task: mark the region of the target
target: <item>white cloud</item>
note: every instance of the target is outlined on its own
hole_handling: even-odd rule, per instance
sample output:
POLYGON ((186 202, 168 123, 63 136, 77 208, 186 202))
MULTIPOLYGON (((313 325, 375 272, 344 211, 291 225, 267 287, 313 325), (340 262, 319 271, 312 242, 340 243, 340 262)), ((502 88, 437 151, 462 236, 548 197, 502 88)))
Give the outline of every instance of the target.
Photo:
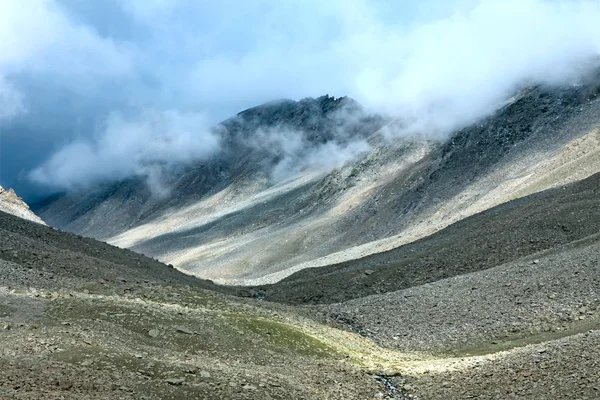
POLYGON ((303 132, 283 127, 260 128, 250 136, 247 144, 251 147, 267 151, 272 155, 280 158, 271 170, 271 178, 277 183, 293 177, 304 171, 319 172, 327 171, 340 166, 368 152, 371 148, 370 144, 364 139, 349 139, 344 131, 343 125, 344 121, 340 120, 340 128, 335 139, 324 143, 311 143, 303 132))
POLYGON ((133 56, 126 43, 118 44, 109 39, 100 37, 91 27, 79 24, 68 18, 64 11, 55 2, 47 0, 0 0, 0 109, 9 110, 0 113, 0 117, 8 118, 18 115, 27 101, 25 94, 19 88, 19 83, 15 76, 22 74, 31 74, 37 76, 46 76, 48 80, 59 80, 73 91, 77 92, 82 80, 90 82, 94 79, 126 75, 132 71, 133 56), (21 106, 15 106, 15 100, 21 106))
MULTIPOLYGON (((580 2, 531 0, 488 0, 478 2, 474 7, 457 11, 448 17, 418 26, 401 39, 391 39, 387 44, 397 60, 396 67, 374 68, 366 66, 356 82, 359 96, 378 106, 414 122, 417 129, 447 132, 486 115, 492 111, 521 84, 566 84, 574 82, 590 69, 591 61, 600 56, 600 3, 587 1, 580 2)), ((381 47, 374 52, 385 53, 381 47)))
POLYGON ((52 155, 46 162, 31 172, 30 177, 34 182, 64 189, 84 189, 97 184, 136 176, 145 178, 154 192, 158 194, 164 193, 165 188, 161 178, 178 166, 203 159, 215 153, 219 147, 219 138, 208 129, 206 119, 200 114, 183 114, 177 111, 155 112, 147 111, 132 119, 116 113, 110 116, 100 131, 93 138, 84 138, 71 142, 52 155))
MULTIPOLYGON (((206 115, 212 124, 250 106, 274 99, 348 95, 366 105, 404 119, 411 129, 442 138, 454 129, 489 114, 522 83, 570 84, 589 69, 588 61, 600 54, 600 3, 592 0, 402 0, 301 0, 279 1, 274 0, 205 2, 177 0, 79 2, 75 0, 0 0, 0 106, 4 120, 28 109, 27 119, 41 114, 28 101, 37 97, 36 88, 47 84, 46 92, 65 87, 60 102, 41 102, 48 116, 54 106, 74 122, 61 132, 31 131, 21 144, 26 148, 35 135, 83 135, 79 143, 96 142, 94 126, 107 117, 103 112, 83 124, 79 118, 84 107, 140 113, 135 119, 142 121, 144 109, 176 110, 183 115, 200 112, 206 115), (28 85, 33 78, 37 85, 28 85)), ((55 176, 58 187, 68 187, 65 168, 51 159, 76 158, 72 146, 57 151, 43 167, 47 177, 55 176), (64 172, 52 175, 50 167, 64 172)), ((82 168, 96 177, 94 170, 82 168)), ((115 170, 115 179, 123 174, 115 170)))
MULTIPOLYGON (((589 70, 589 61, 600 54, 600 5, 597 1, 505 0, 456 1, 443 3, 446 13, 435 13, 416 21, 402 18, 403 6, 392 8, 396 16, 382 16, 379 9, 368 1, 329 1, 326 6, 308 5, 295 2, 282 2, 256 22, 263 29, 253 32, 253 44, 233 54, 218 53, 197 59, 188 76, 189 88, 201 98, 209 98, 220 105, 242 101, 249 103, 283 97, 317 96, 326 92, 338 95, 350 95, 365 104, 410 121, 414 129, 439 136, 490 113, 520 85, 527 83, 571 84, 589 70)), ((428 4, 442 5, 431 0, 428 4)))

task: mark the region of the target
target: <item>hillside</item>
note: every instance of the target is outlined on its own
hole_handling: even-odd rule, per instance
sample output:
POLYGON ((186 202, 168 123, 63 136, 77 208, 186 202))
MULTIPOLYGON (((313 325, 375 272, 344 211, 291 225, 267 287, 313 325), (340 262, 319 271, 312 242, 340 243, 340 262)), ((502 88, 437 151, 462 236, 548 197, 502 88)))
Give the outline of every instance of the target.
POLYGON ((521 260, 528 260, 535 254, 546 251, 560 252, 571 244, 595 236, 600 230, 600 173, 581 181, 527 196, 495 207, 460 221, 432 235, 389 251, 329 266, 302 270, 275 284, 258 287, 269 300, 300 304, 311 303, 334 303, 371 295, 397 291, 456 276, 474 272, 521 260))
POLYGON ((124 182, 86 193, 56 196, 33 208, 52 226, 93 237, 152 256, 198 276, 227 284, 259 285, 273 283, 305 268, 331 265, 386 251, 430 235, 461 219, 522 196, 582 179, 600 171, 600 106, 598 81, 584 85, 559 88, 535 87, 522 90, 493 115, 456 132, 448 139, 436 139, 419 134, 400 135, 402 122, 371 114, 349 99, 322 98, 273 102, 245 111, 221 124, 222 135, 230 152, 224 152, 218 160, 190 167, 175 178, 168 198, 153 197, 144 181, 124 182), (273 179, 273 174, 287 154, 248 147, 247 137, 264 138, 265 129, 282 135, 291 129, 306 140, 305 152, 318 152, 328 145, 366 140, 371 148, 330 171, 307 168, 283 180, 273 179))
POLYGON ((336 398, 363 399, 385 390, 385 386, 374 378, 372 372, 375 347, 364 340, 295 315, 292 311, 234 299, 206 289, 216 288, 213 284, 183 274, 170 267, 135 253, 86 238, 59 231, 0 212, 0 339, 3 345, 0 351, 0 398, 35 399, 45 396, 73 399, 128 398, 134 399, 233 398, 245 399, 336 398), (357 357, 354 361, 346 360, 347 353, 357 357))
MULTIPOLYGON (((600 366, 595 355, 600 349, 600 222, 599 103, 595 86, 553 89, 539 87, 525 90, 487 120, 457 132, 446 142, 415 136, 391 144, 382 137, 390 122, 381 117, 365 117, 353 133, 371 141, 372 151, 332 171, 306 170, 290 180, 276 181, 271 173, 278 164, 277 152, 260 154, 247 150, 244 161, 211 178, 205 173, 217 164, 189 168, 180 181, 182 196, 141 200, 142 190, 150 190, 143 181, 119 183, 114 191, 54 196, 40 208, 45 218, 88 229, 86 233, 125 230, 109 241, 132 248, 124 249, 0 212, 0 311, 3 378, 0 397, 31 399, 43 394, 66 398, 304 398, 308 399, 597 398, 600 366), (184 273, 180 269, 211 277, 252 286, 225 286, 184 273), (133 249, 174 261, 179 269, 137 253, 133 249), (224 187, 182 182, 218 182, 224 175, 224 187)), ((275 102, 247 111, 234 119, 239 135, 260 132, 261 119, 291 112, 300 124, 315 124, 316 132, 335 132, 310 116, 315 100, 323 112, 352 101, 325 98, 300 102, 275 102)), ((306 140, 316 145, 336 138, 316 136, 306 140)))
POLYGON ((21 218, 27 219, 38 223, 45 224, 42 220, 30 210, 29 206, 19 197, 17 195, 12 188, 6 191, 1 185, 0 187, 0 211, 15 215, 21 218))
MULTIPOLYGON (((350 299, 336 304, 287 306, 263 300, 235 298, 230 295, 253 296, 252 289, 217 286, 130 251, 40 225, 0 212, 0 312, 3 380, 0 384, 0 396, 30 400, 41 395, 75 399, 118 398, 300 398, 362 399, 533 398, 595 398, 600 368, 596 355, 600 348, 600 276, 597 207, 598 174, 586 180, 505 204, 446 228, 434 236, 354 263, 355 276, 346 275, 344 268, 314 269, 291 277, 256 295, 285 302, 314 302, 314 298, 299 299, 296 293, 315 293, 316 281, 337 282, 336 288, 346 288, 350 299), (377 281, 390 270, 390 260, 402 260, 408 247, 431 254, 429 261, 446 273, 422 275, 422 279, 399 280, 394 288, 377 281), (490 258, 484 268, 452 270, 453 263, 441 263, 450 254, 457 256, 469 237, 461 238, 457 232, 477 234, 486 227, 492 228, 485 248, 475 242, 465 257, 490 258), (521 222, 537 239, 522 251, 523 237, 510 231, 521 222), (324 271, 315 281, 300 278, 312 271, 324 271), (356 281, 366 283, 362 292, 357 291, 356 281), (388 293, 369 295, 374 287, 388 293)), ((419 277, 421 267, 415 250, 415 259, 402 261, 385 281, 396 282, 397 273, 419 277)), ((332 291, 332 298, 345 291, 332 291)))

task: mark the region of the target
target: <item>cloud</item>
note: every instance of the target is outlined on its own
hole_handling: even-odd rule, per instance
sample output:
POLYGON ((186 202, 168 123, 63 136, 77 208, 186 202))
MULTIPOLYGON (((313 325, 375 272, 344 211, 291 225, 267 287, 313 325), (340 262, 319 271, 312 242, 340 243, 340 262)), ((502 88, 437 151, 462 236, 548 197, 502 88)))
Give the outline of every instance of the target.
POLYGON ((342 165, 363 155, 371 149, 371 145, 363 138, 349 138, 344 128, 344 121, 340 120, 340 126, 334 139, 324 143, 315 143, 308 140, 304 132, 284 127, 278 127, 260 128, 250 136, 247 145, 251 148, 266 151, 278 161, 269 172, 274 182, 280 182, 307 171, 316 172, 323 172, 342 165))
MULTIPOLYGON (((392 54, 393 60, 385 60, 380 67, 365 65, 355 82, 360 97, 411 122, 414 129, 435 133, 446 133, 491 113, 518 88, 527 84, 544 84, 561 85, 575 83, 594 67, 598 67, 597 61, 600 54, 600 26, 596 22, 600 16, 600 3, 590 1, 488 0, 476 2, 473 6, 457 10, 447 17, 414 27, 402 37, 391 36, 385 45, 388 51, 380 47, 371 54, 392 54)), ((379 33, 370 39, 362 39, 374 43, 379 33)))
MULTIPOLYGON (((211 126, 241 110, 273 99, 317 97, 327 93, 337 96, 349 95, 368 107, 402 119, 407 130, 444 138, 453 130, 490 114, 522 84, 572 84, 591 69, 589 61, 600 54, 600 2, 589 0, 370 0, 301 0, 279 1, 274 0, 205 2, 186 0, 151 0, 84 2, 73 0, 0 0, 0 121, 21 121, 28 129, 3 130, 2 135, 20 138, 2 149, 2 178, 27 187, 31 182, 15 180, 19 170, 41 168, 47 177, 56 177, 55 187, 67 188, 66 169, 52 159, 62 158, 78 181, 84 181, 68 158, 77 156, 72 143, 85 144, 92 154, 102 153, 96 127, 115 111, 141 123, 150 109, 162 114, 174 109, 179 115, 202 114, 211 126), (20 165, 15 155, 36 150, 37 165, 20 165), (55 143, 70 143, 66 148, 47 146, 33 150, 32 143, 48 140, 49 134, 55 143)), ((111 179, 84 167, 91 179, 111 179)), ((120 179, 124 174, 114 169, 112 179, 120 179)), ((348 144, 331 150, 343 154, 348 144)), ((132 173, 140 172, 135 168, 125 168, 132 173)), ((184 156, 182 162, 194 162, 184 156)))
POLYGON ((118 113, 112 114, 94 137, 80 139, 67 144, 40 166, 31 172, 30 178, 37 183, 66 190, 83 189, 102 183, 134 177, 144 177, 155 194, 164 194, 167 186, 163 180, 174 168, 212 156, 219 148, 219 137, 208 129, 206 119, 200 114, 183 114, 177 111, 155 112, 147 111, 134 118, 128 118, 118 113))
POLYGON ((10 119, 25 112, 26 108, 24 104, 23 94, 15 88, 0 75, 0 121, 4 119, 10 119))
POLYGON ((27 95, 19 88, 22 76, 27 75, 55 82, 60 81, 62 85, 77 93, 84 82, 97 85, 98 79, 126 76, 132 71, 133 57, 126 43, 118 44, 107 38, 100 37, 91 27, 79 24, 69 18, 62 8, 52 1, 44 0, 24 0, 20 1, 0 0, 0 110, 0 118, 14 118, 26 109, 27 95))

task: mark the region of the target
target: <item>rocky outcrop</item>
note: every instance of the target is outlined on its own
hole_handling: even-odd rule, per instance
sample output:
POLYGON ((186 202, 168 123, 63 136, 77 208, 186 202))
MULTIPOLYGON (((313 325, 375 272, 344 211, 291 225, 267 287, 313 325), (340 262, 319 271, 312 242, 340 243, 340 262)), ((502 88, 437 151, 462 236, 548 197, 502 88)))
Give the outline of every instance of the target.
POLYGON ((12 214, 21 218, 25 219, 42 224, 44 224, 41 218, 40 218, 32 212, 27 204, 19 197, 16 194, 12 188, 6 190, 0 185, 0 211, 12 214))

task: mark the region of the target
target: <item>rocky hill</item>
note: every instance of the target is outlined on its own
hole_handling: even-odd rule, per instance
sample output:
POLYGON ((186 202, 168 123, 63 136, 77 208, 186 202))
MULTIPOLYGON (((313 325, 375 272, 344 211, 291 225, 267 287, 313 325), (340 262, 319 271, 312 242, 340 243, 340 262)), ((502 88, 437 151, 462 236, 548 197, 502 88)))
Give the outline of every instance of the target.
POLYGON ((0 211, 12 214, 22 218, 42 224, 45 224, 40 218, 31 211, 29 207, 21 198, 17 196, 13 189, 6 190, 0 185, 0 211))

